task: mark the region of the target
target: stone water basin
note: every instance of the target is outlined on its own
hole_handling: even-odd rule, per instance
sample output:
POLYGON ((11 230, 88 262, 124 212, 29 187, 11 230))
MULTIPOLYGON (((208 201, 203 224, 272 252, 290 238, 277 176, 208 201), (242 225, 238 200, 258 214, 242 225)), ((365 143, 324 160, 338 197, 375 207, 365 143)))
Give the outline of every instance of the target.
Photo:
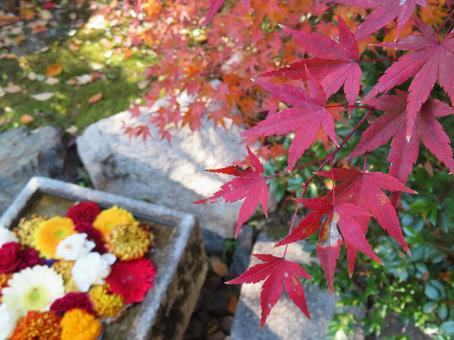
POLYGON ((21 218, 37 214, 46 216, 63 215, 69 207, 78 201, 94 201, 104 209, 116 205, 130 211, 137 220, 150 225, 155 238, 155 246, 149 255, 155 263, 158 269, 154 288, 150 290, 143 303, 134 305, 117 321, 105 326, 102 339, 128 340, 133 339, 181 339, 194 309, 207 272, 207 261, 202 242, 200 229, 194 217, 188 214, 124 197, 81 187, 76 185, 41 177, 33 177, 0 219, 0 227, 13 228, 21 218))

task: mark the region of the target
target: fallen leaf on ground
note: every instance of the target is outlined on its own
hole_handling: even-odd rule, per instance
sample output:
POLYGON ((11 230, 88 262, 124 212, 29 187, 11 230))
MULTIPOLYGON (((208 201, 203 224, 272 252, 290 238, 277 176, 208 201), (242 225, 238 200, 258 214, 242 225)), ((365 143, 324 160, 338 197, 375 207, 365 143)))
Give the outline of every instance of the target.
POLYGON ((20 17, 25 20, 29 20, 33 19, 36 15, 37 14, 35 9, 33 8, 28 8, 22 7, 20 10, 20 17))
POLYGON ((25 114, 20 117, 20 122, 23 124, 28 124, 34 121, 34 120, 33 116, 26 114, 25 114))
POLYGON ((96 103, 102 99, 103 95, 102 93, 97 93, 97 94, 89 98, 88 102, 89 104, 93 104, 96 103))
POLYGON ((214 256, 210 258, 211 267, 214 273, 220 277, 224 277, 228 275, 229 270, 228 267, 220 258, 214 256))
POLYGON ((52 92, 42 92, 44 93, 40 93, 32 95, 31 96, 32 98, 39 101, 46 101, 53 97, 56 94, 52 92))
POLYGON ((12 94, 17 93, 22 91, 22 88, 18 85, 10 83, 7 87, 4 88, 4 91, 7 93, 12 94))
POLYGON ((46 75, 49 77, 53 77, 59 75, 63 70, 63 66, 60 64, 52 64, 47 67, 46 75))
POLYGON ((78 76, 75 78, 78 85, 85 85, 91 82, 92 82, 93 78, 94 77, 90 74, 83 74, 85 75, 78 76))
POLYGON ((45 83, 50 85, 54 85, 59 83, 59 79, 54 77, 50 77, 46 79, 45 83))

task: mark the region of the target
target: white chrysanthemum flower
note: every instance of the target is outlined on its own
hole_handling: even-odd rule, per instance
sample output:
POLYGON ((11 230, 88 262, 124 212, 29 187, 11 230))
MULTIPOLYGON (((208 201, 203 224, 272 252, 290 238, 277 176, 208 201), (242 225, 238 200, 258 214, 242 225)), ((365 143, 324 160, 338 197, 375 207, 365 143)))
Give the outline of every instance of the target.
POLYGON ((12 334, 16 326, 17 320, 18 320, 19 316, 16 311, 10 309, 4 304, 0 304, 0 340, 5 340, 9 338, 12 334))
POLYGON ((31 268, 27 268, 13 275, 9 282, 7 287, 2 290, 3 302, 9 309, 14 310, 20 315, 24 315, 29 311, 47 311, 53 302, 64 295, 64 285, 62 277, 50 267, 38 265, 31 268))
POLYGON ((19 242, 19 240, 15 234, 9 230, 5 228, 0 227, 0 246, 1 248, 4 244, 12 242, 19 242))
POLYGON ((59 243, 57 247, 56 252, 57 257, 70 261, 74 261, 86 255, 96 247, 95 243, 91 241, 87 240, 87 234, 83 233, 74 234, 66 238, 59 243))
POLYGON ((105 254, 101 255, 98 253, 92 252, 80 258, 75 263, 72 270, 72 276, 76 284, 80 291, 85 292, 89 290, 90 286, 94 284, 99 285, 104 284, 104 280, 110 273, 112 264, 116 261, 116 257, 111 254, 105 254))

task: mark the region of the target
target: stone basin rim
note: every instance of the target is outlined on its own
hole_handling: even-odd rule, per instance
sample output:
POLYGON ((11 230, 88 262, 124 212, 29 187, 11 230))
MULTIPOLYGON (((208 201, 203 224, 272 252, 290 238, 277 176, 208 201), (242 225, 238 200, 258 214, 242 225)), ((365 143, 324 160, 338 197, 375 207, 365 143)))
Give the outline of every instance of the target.
MULTIPOLYGON (((171 239, 174 243, 166 245, 174 250, 167 252, 172 255, 167 261, 169 265, 159 269, 157 274, 160 278, 153 289, 153 294, 148 294, 146 298, 142 303, 140 311, 134 325, 146 325, 153 324, 161 303, 165 298, 167 287, 176 273, 178 264, 183 255, 185 247, 193 229, 197 226, 196 219, 193 215, 177 211, 164 207, 138 200, 92 189, 81 187, 77 185, 39 176, 31 178, 8 208, 0 218, 0 228, 11 228, 25 210, 34 196, 39 193, 51 195, 75 201, 87 200, 96 202, 102 206, 110 206, 117 205, 130 211, 134 216, 146 218, 161 219, 160 223, 177 229, 177 235, 171 239)), ((147 328, 140 327, 132 327, 127 339, 145 339, 149 336, 147 328)))

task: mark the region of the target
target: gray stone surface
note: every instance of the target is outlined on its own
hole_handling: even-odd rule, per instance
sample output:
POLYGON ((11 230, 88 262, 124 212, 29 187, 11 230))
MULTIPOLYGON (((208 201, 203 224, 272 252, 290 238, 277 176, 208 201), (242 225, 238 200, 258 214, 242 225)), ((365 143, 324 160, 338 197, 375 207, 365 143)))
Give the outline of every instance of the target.
POLYGON ((13 228, 20 218, 38 214, 48 216, 65 213, 68 208, 77 201, 89 200, 96 202, 105 208, 116 205, 128 210, 142 222, 149 224, 155 238, 155 245, 150 256, 158 268, 154 287, 148 293, 143 303, 132 305, 118 321, 108 325, 104 330, 103 339, 125 339, 138 340, 153 339, 160 340, 173 339, 177 340, 182 338, 195 306, 207 272, 207 263, 199 229, 194 216, 166 208, 119 196, 93 190, 51 179, 34 177, 24 188, 0 219, 0 228, 13 228))
MULTIPOLYGON (((311 320, 307 319, 288 297, 284 294, 271 312, 265 327, 260 328, 259 323, 261 310, 260 305, 260 295, 261 283, 242 285, 240 300, 235 314, 231 337, 236 340, 264 340, 291 339, 318 340, 327 338, 328 321, 334 316, 334 309, 337 298, 327 292, 315 287, 305 284, 307 301, 311 316, 311 320)), ((271 253, 277 256, 281 256, 284 248, 274 248, 274 243, 262 232, 253 248, 253 253, 271 253)), ((311 261, 309 254, 304 251, 301 244, 291 244, 288 249, 287 258, 302 263, 307 263, 311 261)), ((259 263, 256 257, 251 257, 251 265, 259 263)))
POLYGON ((50 127, 44 127, 33 131, 23 128, 12 129, 4 133, 0 134, 0 215, 7 208, 17 194, 32 176, 38 175, 52 177, 58 176, 62 172, 64 161, 64 148, 62 144, 60 132, 56 128, 50 127))
POLYGON ((250 259, 251 252, 253 247, 254 235, 254 228, 249 225, 244 225, 241 229, 239 234, 236 240, 237 242, 235 251, 233 255, 232 262, 229 269, 228 280, 238 276, 242 273, 248 268, 250 259))
POLYGON ((188 128, 176 130, 170 145, 167 141, 159 139, 156 131, 152 131, 152 137, 146 141, 141 138, 129 138, 124 132, 124 126, 138 124, 137 119, 131 117, 130 112, 123 112, 89 126, 77 140, 78 152, 96 188, 107 191, 141 199, 194 214, 199 218, 201 226, 217 233, 221 236, 232 236, 239 204, 223 204, 193 205, 193 201, 207 197, 218 189, 229 177, 206 172, 206 169, 223 167, 245 156, 245 149, 240 140, 238 130, 234 128, 213 127, 211 123, 205 122, 200 130, 193 132, 188 128))

